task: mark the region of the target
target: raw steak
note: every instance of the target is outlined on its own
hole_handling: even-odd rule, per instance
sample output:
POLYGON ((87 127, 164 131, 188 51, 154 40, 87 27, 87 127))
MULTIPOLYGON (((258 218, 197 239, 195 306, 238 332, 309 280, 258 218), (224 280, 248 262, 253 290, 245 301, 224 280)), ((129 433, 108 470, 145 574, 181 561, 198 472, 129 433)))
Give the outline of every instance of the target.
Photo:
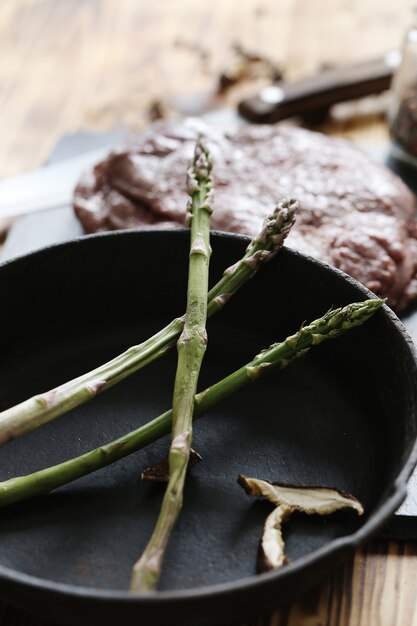
POLYGON ((367 155, 347 141, 327 137, 321 134, 286 126, 265 126, 223 127, 191 118, 181 121, 166 121, 155 124, 112 153, 107 158, 85 174, 75 190, 74 201, 75 211, 87 232, 147 226, 155 227, 178 226, 184 223, 186 202, 185 173, 193 154, 196 137, 201 133, 206 139, 214 159, 215 196, 212 223, 214 229, 253 235, 258 231, 262 221, 278 201, 292 196, 299 201, 300 210, 296 225, 288 239, 288 246, 326 261, 351 275, 382 297, 387 297, 390 305, 398 310, 404 308, 417 294, 417 229, 414 197, 400 179, 384 167, 371 161, 367 155))

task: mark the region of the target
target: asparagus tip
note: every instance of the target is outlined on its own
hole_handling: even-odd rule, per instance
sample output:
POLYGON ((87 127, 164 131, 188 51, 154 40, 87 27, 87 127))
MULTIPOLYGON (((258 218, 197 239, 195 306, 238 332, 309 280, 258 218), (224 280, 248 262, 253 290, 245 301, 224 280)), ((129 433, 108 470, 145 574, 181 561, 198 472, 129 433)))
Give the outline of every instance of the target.
POLYGON ((192 203, 191 199, 195 193, 203 192, 205 196, 205 201, 201 208, 206 210, 210 215, 212 211, 211 202, 211 196, 213 187, 212 170, 213 163, 210 153, 202 136, 197 139, 193 162, 187 171, 187 192, 190 197, 187 209, 187 220, 188 224, 192 218, 192 203))
POLYGON ((264 256, 264 260, 270 260, 281 248, 295 221, 298 204, 296 200, 292 199, 288 199, 281 202, 276 206, 274 210, 265 220, 260 232, 251 242, 248 247, 248 252, 254 244, 261 244, 264 249, 268 250, 267 254, 264 256))
POLYGON ((384 305, 385 299, 374 298, 363 301, 351 303, 342 308, 329 311, 323 319, 327 318, 330 325, 340 326, 344 329, 359 326, 369 319, 372 315, 384 305))
POLYGON ((192 164, 187 171, 187 191, 190 195, 199 190, 199 183, 212 186, 211 173, 213 165, 211 156, 204 139, 200 136, 197 140, 192 164))

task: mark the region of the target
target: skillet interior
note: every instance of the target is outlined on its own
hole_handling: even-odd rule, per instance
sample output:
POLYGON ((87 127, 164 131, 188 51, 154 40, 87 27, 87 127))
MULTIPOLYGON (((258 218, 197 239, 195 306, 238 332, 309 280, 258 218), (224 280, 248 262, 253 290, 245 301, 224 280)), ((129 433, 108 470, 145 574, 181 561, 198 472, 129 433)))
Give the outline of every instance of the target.
MULTIPOLYGON (((368 516, 361 520, 346 512, 324 519, 295 516, 286 533, 287 551, 293 562, 354 531, 370 516, 379 516, 378 507, 393 491, 393 483, 412 451, 416 433, 415 408, 416 392, 414 355, 391 316, 382 312, 364 326, 345 337, 314 349, 307 357, 241 391, 195 424, 194 446, 205 460, 193 469, 186 489, 184 509, 167 554, 161 585, 162 590, 180 590, 236 581, 254 574, 258 540, 270 505, 250 500, 236 484, 237 473, 294 483, 336 486, 355 494, 364 504, 368 516)), ((150 232, 107 234, 53 247, 4 265, 0 270, 0 291, 4 304, 0 312, 0 410, 82 373, 145 338, 185 310, 188 232, 150 232)), ((0 519, 0 566, 55 582, 100 589, 126 590, 131 567, 145 544, 155 522, 163 490, 160 485, 139 483, 140 470, 166 455, 167 438, 122 461, 44 497, 2 511, 0 519)), ((286 249, 241 290, 222 313, 208 322, 209 344, 200 380, 202 389, 248 361, 258 350, 297 330, 302 323, 318 317, 331 307, 367 297, 367 291, 337 272, 286 249)), ((26 473, 88 450, 135 427, 169 408, 176 360, 175 351, 84 406, 0 450, 2 478, 26 473)), ((241 255, 248 240, 238 236, 214 235, 210 283, 241 255)))

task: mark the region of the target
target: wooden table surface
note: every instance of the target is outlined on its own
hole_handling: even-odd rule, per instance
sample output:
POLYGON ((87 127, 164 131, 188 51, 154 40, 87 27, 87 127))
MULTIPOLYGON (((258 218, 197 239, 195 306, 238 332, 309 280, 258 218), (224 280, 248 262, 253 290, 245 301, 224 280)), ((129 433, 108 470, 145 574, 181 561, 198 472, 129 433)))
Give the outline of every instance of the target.
MULTIPOLYGON (((157 100, 170 110, 177 101, 202 100, 215 91, 219 73, 232 62, 231 46, 235 40, 249 49, 266 55, 283 66, 287 78, 302 76, 325 64, 344 63, 373 57, 397 47, 411 19, 412 0, 197 0, 0 0, 0 177, 6 177, 40 165, 60 135, 83 128, 100 131, 122 125, 139 128, 150 121, 153 101, 157 100)), ((355 556, 320 586, 287 608, 259 619, 258 626, 406 626, 417 623, 417 544, 377 540, 358 549, 355 556)), ((380 145, 387 141, 387 131, 382 110, 387 102, 379 97, 354 106, 355 118, 342 107, 321 130, 380 145)), ((0 626, 54 626, 5 606, 0 608, 0 626)), ((232 106, 243 93, 251 92, 256 85, 252 82, 238 87, 216 104, 232 106)))

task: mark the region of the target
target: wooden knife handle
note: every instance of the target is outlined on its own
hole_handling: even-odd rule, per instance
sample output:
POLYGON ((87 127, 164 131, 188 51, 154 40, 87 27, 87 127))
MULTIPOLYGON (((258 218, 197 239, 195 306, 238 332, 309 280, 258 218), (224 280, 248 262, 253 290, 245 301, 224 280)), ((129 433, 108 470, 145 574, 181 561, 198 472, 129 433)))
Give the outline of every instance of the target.
POLYGON ((305 79, 294 82, 282 82, 265 88, 257 95, 240 102, 238 108, 240 114, 247 120, 257 123, 272 123, 296 115, 307 116, 315 112, 326 111, 334 104, 341 102, 359 98, 372 94, 377 94, 389 89, 394 71, 400 60, 399 54, 391 53, 383 58, 367 62, 324 71, 305 79))

